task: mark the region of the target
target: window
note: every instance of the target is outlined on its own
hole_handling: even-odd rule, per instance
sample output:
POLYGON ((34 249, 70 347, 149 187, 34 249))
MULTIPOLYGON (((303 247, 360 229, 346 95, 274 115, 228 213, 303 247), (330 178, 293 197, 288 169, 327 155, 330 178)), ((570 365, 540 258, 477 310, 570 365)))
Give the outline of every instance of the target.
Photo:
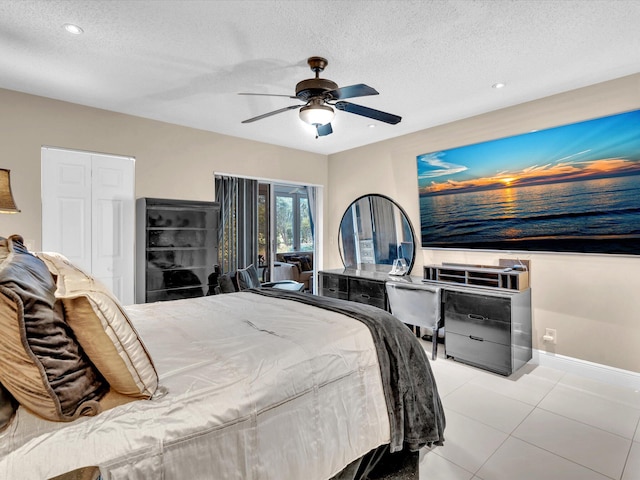
POLYGON ((314 247, 309 208, 309 201, 305 187, 281 185, 276 185, 274 189, 275 195, 275 208, 276 212, 275 231, 276 252, 281 253, 307 251, 313 251, 314 247))

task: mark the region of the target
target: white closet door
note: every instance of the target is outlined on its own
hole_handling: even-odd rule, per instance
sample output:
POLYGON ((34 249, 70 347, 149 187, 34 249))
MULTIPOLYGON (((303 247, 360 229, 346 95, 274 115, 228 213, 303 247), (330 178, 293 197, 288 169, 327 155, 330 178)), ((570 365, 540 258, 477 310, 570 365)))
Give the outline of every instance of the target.
POLYGON ((87 153, 44 147, 42 153, 42 250, 59 252, 106 284, 124 305, 134 303, 135 231, 134 161, 130 158, 87 153))
POLYGON ((62 253, 73 263, 91 273, 91 213, 92 171, 90 156, 85 153, 44 148, 42 154, 42 250, 62 253))
POLYGON ((135 234, 134 163, 130 158, 101 155, 92 155, 92 230, 91 234, 92 274, 110 288, 123 304, 134 304, 135 234))

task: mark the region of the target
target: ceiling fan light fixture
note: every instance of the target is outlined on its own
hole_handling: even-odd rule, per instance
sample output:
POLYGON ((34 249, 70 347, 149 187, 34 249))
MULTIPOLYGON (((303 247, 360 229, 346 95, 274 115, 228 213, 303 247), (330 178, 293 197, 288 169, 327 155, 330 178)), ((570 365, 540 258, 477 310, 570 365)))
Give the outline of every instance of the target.
POLYGON ((311 125, 325 125, 331 122, 335 116, 335 112, 331 107, 324 105, 319 105, 315 104, 302 107, 299 112, 299 116, 301 120, 311 125))

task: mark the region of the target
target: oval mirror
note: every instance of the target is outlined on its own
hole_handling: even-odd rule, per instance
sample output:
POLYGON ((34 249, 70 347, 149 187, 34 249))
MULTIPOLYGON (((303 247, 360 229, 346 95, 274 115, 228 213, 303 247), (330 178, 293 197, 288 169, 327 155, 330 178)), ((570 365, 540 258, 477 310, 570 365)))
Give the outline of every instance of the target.
POLYGON ((340 224, 339 239, 339 250, 345 268, 365 268, 369 265, 388 265, 390 271, 396 259, 404 259, 408 267, 407 273, 411 271, 415 260, 414 231, 404 210, 388 197, 378 194, 368 194, 358 198, 348 207, 343 216, 340 224))

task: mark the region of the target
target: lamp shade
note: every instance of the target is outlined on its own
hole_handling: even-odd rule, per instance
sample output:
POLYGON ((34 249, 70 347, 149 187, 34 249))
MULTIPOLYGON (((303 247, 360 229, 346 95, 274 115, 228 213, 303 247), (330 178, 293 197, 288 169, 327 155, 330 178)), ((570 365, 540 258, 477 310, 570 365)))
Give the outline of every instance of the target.
POLYGON ((309 105, 301 108, 299 112, 300 119, 309 124, 318 126, 319 125, 325 125, 329 123, 333 120, 335 113, 331 107, 323 105, 317 105, 309 105))
POLYGON ((6 169, 0 169, 0 213, 17 213, 21 210, 17 209, 17 208, 14 200, 12 194, 10 182, 10 171, 6 169))

